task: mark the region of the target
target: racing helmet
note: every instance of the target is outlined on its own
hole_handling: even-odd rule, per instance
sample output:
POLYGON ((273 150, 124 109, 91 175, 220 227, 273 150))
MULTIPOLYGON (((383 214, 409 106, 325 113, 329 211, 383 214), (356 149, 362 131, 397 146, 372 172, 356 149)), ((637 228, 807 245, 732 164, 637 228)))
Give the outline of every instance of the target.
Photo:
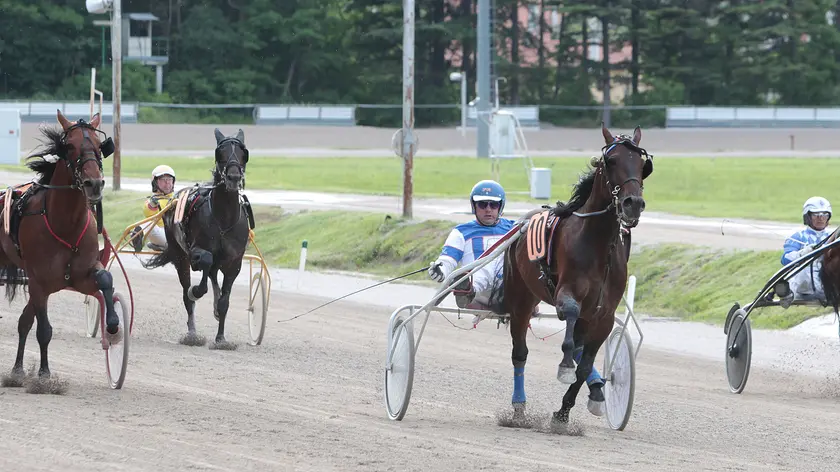
POLYGON ((491 180, 483 180, 474 185, 470 194, 470 202, 473 214, 476 214, 476 202, 483 201, 489 201, 500 202, 499 215, 501 217, 505 204, 505 192, 503 188, 498 182, 491 180))
POLYGON ((168 175, 172 177, 174 182, 176 178, 175 172, 170 166, 164 165, 159 165, 153 169, 152 174, 152 190, 157 191, 159 190, 156 182, 157 178, 164 175, 168 175))
POLYGON ((810 226, 810 213, 826 212, 829 214, 828 221, 830 221, 832 214, 831 203, 823 197, 817 196, 813 196, 805 201, 802 211, 803 219, 803 224, 810 226))

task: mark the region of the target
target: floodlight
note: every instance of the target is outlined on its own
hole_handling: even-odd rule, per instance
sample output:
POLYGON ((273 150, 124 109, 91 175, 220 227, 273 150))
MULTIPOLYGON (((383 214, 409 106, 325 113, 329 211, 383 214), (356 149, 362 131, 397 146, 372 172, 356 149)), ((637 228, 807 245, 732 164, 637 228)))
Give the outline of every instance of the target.
POLYGON ((99 14, 106 13, 113 4, 113 0, 86 0, 86 8, 89 13, 95 14, 99 14))

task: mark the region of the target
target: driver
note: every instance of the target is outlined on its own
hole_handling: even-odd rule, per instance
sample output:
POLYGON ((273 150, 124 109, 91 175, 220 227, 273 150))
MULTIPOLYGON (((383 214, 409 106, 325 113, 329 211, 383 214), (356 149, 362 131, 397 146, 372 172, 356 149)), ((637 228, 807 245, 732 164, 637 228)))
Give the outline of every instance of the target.
MULTIPOLYGON (((831 233, 827 228, 832 212, 830 201, 817 195, 805 200, 802 211, 803 221, 805 228, 793 234, 785 240, 781 260, 782 265, 787 265, 811 252, 815 245, 829 237, 831 233)), ((782 307, 787 308, 794 299, 815 299, 824 300, 825 296, 819 276, 819 271, 822 264, 822 255, 806 267, 802 269, 790 279, 789 283, 792 291, 780 300, 782 307)))
MULTIPOLYGON (((144 202, 143 211, 143 215, 147 218, 161 211, 162 208, 166 207, 172 198, 176 179, 174 170, 170 166, 164 165, 159 165, 153 169, 151 183, 153 194, 144 202)), ((148 234, 148 241, 147 246, 151 249, 161 251, 166 248, 167 244, 165 235, 163 218, 160 218, 148 234)), ((131 231, 132 243, 136 253, 142 251, 142 237, 134 237, 150 226, 153 222, 149 222, 141 226, 137 226, 131 231)))

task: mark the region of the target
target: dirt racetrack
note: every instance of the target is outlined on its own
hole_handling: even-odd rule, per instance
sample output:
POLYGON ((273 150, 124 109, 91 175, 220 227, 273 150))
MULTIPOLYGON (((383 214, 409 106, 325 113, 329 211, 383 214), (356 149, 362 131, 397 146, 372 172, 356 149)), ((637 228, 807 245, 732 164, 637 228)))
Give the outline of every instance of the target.
MULTIPOLYGON (((341 301, 290 323, 274 322, 311 309, 324 301, 275 290, 263 346, 248 346, 243 287, 234 287, 227 338, 240 346, 233 352, 178 345, 186 324, 174 270, 169 267, 154 271, 130 270, 138 308, 126 384, 120 392, 108 389, 99 341, 85 337, 81 295, 66 291, 51 297, 50 313, 54 331, 50 354, 52 373, 70 383, 65 396, 28 394, 17 388, 0 388, 0 470, 5 472, 119 470, 133 471, 240 470, 317 471, 346 470, 382 471, 569 470, 697 471, 702 470, 835 470, 840 462, 840 450, 832 445, 840 433, 840 415, 835 394, 824 391, 825 378, 776 372, 755 367, 744 395, 728 394, 722 361, 695 360, 643 346, 637 364, 635 409, 626 431, 616 433, 586 411, 584 388, 572 413, 574 434, 551 433, 540 424, 559 406, 563 388, 554 378, 561 354, 559 336, 542 341, 530 337, 526 382, 530 412, 538 417, 532 430, 500 427, 496 416, 509 409, 512 390, 509 335, 488 322, 473 331, 456 330, 438 315, 432 317, 418 352, 411 406, 403 422, 390 422, 383 409, 382 370, 388 308, 341 301)), ((10 305, 0 301, 0 370, 7 371, 13 363, 16 346, 16 321, 25 296, 10 305)), ((209 296, 197 304, 198 330, 212 339, 215 329, 209 296)), ((34 328, 27 347, 25 368, 38 363, 34 328)))

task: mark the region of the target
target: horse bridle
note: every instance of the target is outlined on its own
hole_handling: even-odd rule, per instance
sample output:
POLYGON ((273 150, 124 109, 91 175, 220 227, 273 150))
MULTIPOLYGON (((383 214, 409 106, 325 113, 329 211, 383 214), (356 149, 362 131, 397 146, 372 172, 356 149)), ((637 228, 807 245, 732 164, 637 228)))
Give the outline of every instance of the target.
POLYGON ((603 210, 587 213, 580 213, 574 212, 573 214, 579 217, 586 217, 597 216, 605 214, 611 210, 615 210, 615 215, 621 225, 630 228, 635 227, 637 223, 632 225, 627 225, 621 221, 618 194, 624 186, 631 182, 638 182, 642 191, 644 188, 643 180, 653 172, 653 155, 649 155, 647 151, 636 144, 632 137, 625 135, 619 135, 614 137, 613 142, 602 147, 602 152, 601 156, 593 157, 591 165, 597 167, 599 172, 603 172, 605 185, 612 197, 610 204, 603 210), (641 180, 635 177, 628 178, 619 185, 613 186, 608 177, 605 169, 611 158, 608 154, 619 145, 623 145, 636 152, 645 160, 643 167, 642 176, 641 180))
POLYGON ((61 141, 64 146, 68 146, 67 139, 70 132, 78 128, 82 128, 83 136, 81 147, 78 153, 78 158, 72 162, 66 155, 58 156, 59 160, 63 160, 73 175, 73 182, 71 185, 59 186, 44 184, 40 184, 41 187, 52 189, 59 189, 68 188, 82 190, 82 180, 81 171, 85 164, 90 161, 95 161, 101 172, 103 169, 103 160, 113 154, 115 147, 112 138, 108 137, 103 131, 97 129, 80 118, 78 121, 65 130, 62 136, 61 141), (99 149, 97 150, 90 135, 90 131, 101 133, 106 139, 100 143, 99 149), (86 143, 90 142, 90 150, 86 152, 86 143))
POLYGON ((227 172, 231 167, 235 167, 240 171, 241 177, 241 184, 244 189, 245 181, 245 168, 249 159, 249 151, 243 142, 234 137, 230 137, 224 139, 217 144, 216 150, 216 154, 219 154, 225 144, 231 144, 231 150, 228 154, 223 166, 220 167, 220 163, 216 160, 216 172, 220 179, 219 179, 222 184, 227 177, 227 172), (238 146, 243 152, 243 161, 241 164, 235 156, 234 146, 238 146))

